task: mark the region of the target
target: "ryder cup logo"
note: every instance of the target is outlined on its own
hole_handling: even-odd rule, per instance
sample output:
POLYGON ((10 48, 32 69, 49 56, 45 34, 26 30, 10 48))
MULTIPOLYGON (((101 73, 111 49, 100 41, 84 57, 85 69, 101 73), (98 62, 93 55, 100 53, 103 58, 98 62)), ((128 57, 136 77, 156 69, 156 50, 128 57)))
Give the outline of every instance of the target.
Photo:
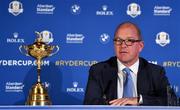
POLYGON ((40 33, 40 34, 42 37, 42 41, 47 44, 48 44, 52 42, 53 42, 53 36, 51 32, 49 31, 45 30, 40 33))
POLYGON ((135 3, 132 3, 128 5, 127 10, 127 14, 131 16, 133 18, 134 18, 141 14, 140 6, 139 5, 135 3))
POLYGON ((10 12, 8 13, 12 13, 15 17, 16 16, 23 12, 23 7, 21 2, 17 1, 12 1, 9 5, 8 11, 10 12))
POLYGON ((80 6, 76 4, 75 4, 71 6, 71 13, 75 15, 76 15, 80 14, 81 10, 80 6))
POLYGON ((155 40, 157 44, 158 44, 163 47, 170 43, 170 41, 169 34, 165 32, 159 32, 156 36, 156 40, 155 40))
POLYGON ((108 34, 104 33, 102 34, 101 34, 99 39, 102 44, 107 44, 110 40, 110 36, 108 34))

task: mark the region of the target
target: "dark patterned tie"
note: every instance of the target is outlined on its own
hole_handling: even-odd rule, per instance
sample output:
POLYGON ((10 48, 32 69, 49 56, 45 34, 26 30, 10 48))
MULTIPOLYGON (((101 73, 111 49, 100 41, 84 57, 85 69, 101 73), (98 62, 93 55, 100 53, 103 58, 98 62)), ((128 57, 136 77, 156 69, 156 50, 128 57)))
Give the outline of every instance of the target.
POLYGON ((123 96, 124 98, 129 97, 133 97, 133 92, 134 86, 132 78, 130 72, 132 71, 128 68, 125 68, 122 70, 125 76, 124 87, 123 96))

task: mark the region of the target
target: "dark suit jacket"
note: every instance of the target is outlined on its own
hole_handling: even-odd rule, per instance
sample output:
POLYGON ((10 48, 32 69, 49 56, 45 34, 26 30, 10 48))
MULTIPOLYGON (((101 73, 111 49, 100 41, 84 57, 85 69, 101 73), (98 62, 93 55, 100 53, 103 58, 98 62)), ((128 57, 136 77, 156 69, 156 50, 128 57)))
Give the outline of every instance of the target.
MULTIPOLYGON (((87 86, 84 100, 84 104, 85 104, 92 105, 90 104, 100 105, 107 104, 110 100, 117 99, 117 79, 118 75, 117 58, 112 56, 109 60, 102 62, 96 64, 91 67, 89 71, 89 77, 87 86)), ((140 62, 137 77, 137 92, 138 96, 141 94, 143 98, 143 104, 141 105, 167 105, 167 88, 169 84, 167 77, 165 76, 165 72, 163 67, 149 63, 144 59, 142 58, 138 58, 140 59, 139 64, 140 62)))

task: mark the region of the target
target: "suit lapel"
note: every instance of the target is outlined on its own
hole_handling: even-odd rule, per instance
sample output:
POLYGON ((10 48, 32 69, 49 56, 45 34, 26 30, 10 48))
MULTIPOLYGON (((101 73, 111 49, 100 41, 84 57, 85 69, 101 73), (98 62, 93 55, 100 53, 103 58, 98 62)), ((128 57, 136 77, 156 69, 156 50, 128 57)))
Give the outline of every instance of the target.
POLYGON ((109 66, 108 65, 108 69, 107 67, 105 73, 106 74, 104 78, 104 82, 107 82, 105 91, 106 89, 105 93, 106 92, 105 94, 107 95, 108 100, 111 100, 117 98, 117 75, 118 77, 117 72, 118 72, 117 63, 117 59, 118 58, 114 57, 112 58, 107 62, 109 66))
POLYGON ((118 72, 116 68, 112 68, 112 75, 113 73, 112 79, 111 90, 109 94, 110 94, 110 98, 113 99, 117 98, 117 80, 118 74, 117 76, 118 72))
POLYGON ((138 95, 143 91, 145 87, 147 87, 146 83, 147 85, 147 83, 143 81, 147 81, 145 80, 147 77, 147 70, 145 69, 146 61, 144 59, 140 58, 138 59, 140 59, 138 72, 137 77, 137 93, 138 95))

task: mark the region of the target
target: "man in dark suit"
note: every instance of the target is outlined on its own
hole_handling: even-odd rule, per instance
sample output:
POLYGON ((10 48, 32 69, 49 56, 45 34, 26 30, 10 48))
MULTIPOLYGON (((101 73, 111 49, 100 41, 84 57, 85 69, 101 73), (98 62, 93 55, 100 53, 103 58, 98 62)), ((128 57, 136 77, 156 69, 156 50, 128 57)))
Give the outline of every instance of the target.
POLYGON ((87 86, 84 100, 84 104, 92 105, 90 104, 99 105, 105 104, 116 105, 167 105, 167 88, 169 85, 168 79, 165 75, 165 71, 163 67, 149 63, 144 59, 138 56, 142 50, 144 46, 144 42, 143 42, 139 28, 134 24, 130 22, 124 22, 118 26, 115 32, 114 45, 116 56, 111 58, 107 61, 101 62, 92 66, 89 71, 89 77, 87 86), (130 71, 128 72, 124 70, 130 71))

